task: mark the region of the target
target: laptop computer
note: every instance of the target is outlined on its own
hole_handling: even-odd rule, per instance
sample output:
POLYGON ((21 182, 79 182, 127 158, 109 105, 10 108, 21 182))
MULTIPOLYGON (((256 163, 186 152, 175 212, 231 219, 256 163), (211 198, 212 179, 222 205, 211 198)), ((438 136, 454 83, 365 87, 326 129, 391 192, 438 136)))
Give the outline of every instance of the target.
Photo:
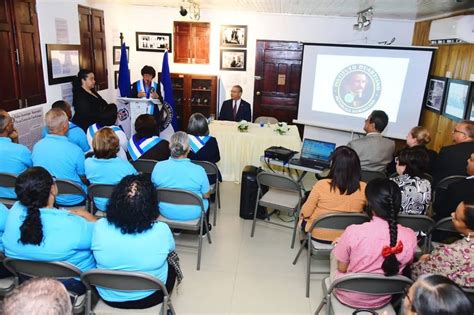
POLYGON ((330 167, 330 162, 331 156, 337 144, 318 140, 304 138, 301 153, 299 158, 294 158, 289 161, 289 164, 297 165, 310 168, 321 170, 330 167))

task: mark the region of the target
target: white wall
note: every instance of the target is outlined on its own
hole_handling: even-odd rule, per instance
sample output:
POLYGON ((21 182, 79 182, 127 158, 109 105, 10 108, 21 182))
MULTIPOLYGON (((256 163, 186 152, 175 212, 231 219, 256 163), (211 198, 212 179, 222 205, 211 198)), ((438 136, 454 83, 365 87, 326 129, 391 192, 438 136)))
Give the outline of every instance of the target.
MULTIPOLYGON (((218 104, 229 97, 230 87, 235 84, 239 84, 244 88, 243 98, 253 103, 256 40, 261 39, 317 42, 375 44, 379 41, 389 40, 396 36, 395 45, 411 45, 414 26, 414 22, 408 21, 380 20, 374 19, 370 30, 365 32, 353 31, 352 27, 356 18, 298 16, 275 14, 261 14, 246 12, 203 10, 201 14, 201 22, 211 22, 210 65, 173 64, 172 54, 170 54, 170 66, 171 72, 176 72, 219 75, 221 80, 221 91, 218 104), (246 72, 238 71, 219 71, 219 38, 220 26, 228 24, 248 25, 247 56, 247 68, 246 72)), ((123 33, 127 44, 130 48, 130 68, 132 81, 140 79, 140 71, 144 64, 152 65, 157 71, 161 71, 162 53, 146 52, 136 52, 135 31, 141 31, 173 33, 173 21, 189 20, 180 16, 178 8, 167 8, 147 6, 137 6, 96 3, 93 7, 105 10, 106 33, 108 54, 109 86, 113 87, 113 72, 118 69, 118 65, 112 65, 112 46, 120 45, 119 32, 123 33)), ((107 98, 114 98, 117 93, 109 91, 107 98)))

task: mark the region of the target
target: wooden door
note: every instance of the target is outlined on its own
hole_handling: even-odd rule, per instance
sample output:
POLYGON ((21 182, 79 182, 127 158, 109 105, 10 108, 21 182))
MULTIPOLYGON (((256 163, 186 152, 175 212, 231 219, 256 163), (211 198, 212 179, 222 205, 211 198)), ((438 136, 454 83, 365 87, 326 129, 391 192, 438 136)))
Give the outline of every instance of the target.
POLYGON ((253 117, 254 119, 260 116, 271 116, 276 118, 280 121, 291 123, 297 116, 300 85, 302 58, 302 44, 296 42, 257 40, 255 76, 253 110, 253 117))
POLYGON ((81 48, 80 49, 80 68, 89 70, 93 72, 93 60, 92 49, 93 45, 92 38, 92 12, 90 8, 81 6, 78 6, 79 17, 80 37, 81 48))
POLYGON ((0 80, 0 92, 1 108, 10 111, 19 108, 20 93, 19 86, 17 82, 17 57, 18 57, 15 44, 14 33, 11 14, 10 2, 6 0, 0 0, 0 67, 2 74, 2 80, 0 80))
POLYGON ((36 0, 16 0, 11 3, 13 3, 13 13, 15 24, 17 49, 18 49, 19 60, 18 73, 21 95, 24 101, 23 107, 45 103, 46 99, 40 45, 39 31, 36 10, 36 0))
POLYGON ((189 22, 174 22, 174 49, 173 54, 175 63, 191 63, 191 39, 192 41, 191 32, 191 26, 189 22))
POLYGON ((192 63, 199 64, 209 64, 209 55, 210 33, 210 23, 192 23, 192 34, 193 34, 192 38, 193 42, 192 57, 192 63))
POLYGON ((108 88, 108 78, 106 50, 105 26, 104 17, 104 11, 95 9, 92 9, 93 50, 94 64, 94 71, 96 83, 96 90, 103 90, 108 88))

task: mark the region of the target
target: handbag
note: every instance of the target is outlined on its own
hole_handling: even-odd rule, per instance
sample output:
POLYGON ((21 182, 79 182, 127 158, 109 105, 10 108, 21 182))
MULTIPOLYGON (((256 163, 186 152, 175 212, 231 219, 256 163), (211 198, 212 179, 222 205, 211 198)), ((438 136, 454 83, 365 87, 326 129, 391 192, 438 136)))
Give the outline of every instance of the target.
POLYGON ((176 277, 178 284, 179 285, 184 277, 183 273, 181 269, 178 254, 174 251, 172 251, 168 254, 167 259, 168 263, 173 267, 176 273, 176 277))

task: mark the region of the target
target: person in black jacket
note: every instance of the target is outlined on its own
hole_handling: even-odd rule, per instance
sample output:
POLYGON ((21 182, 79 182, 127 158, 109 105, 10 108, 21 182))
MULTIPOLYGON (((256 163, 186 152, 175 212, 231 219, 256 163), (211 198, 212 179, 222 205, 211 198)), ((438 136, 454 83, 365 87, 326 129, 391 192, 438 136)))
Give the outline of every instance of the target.
POLYGON ((89 126, 97 123, 102 124, 105 118, 106 120, 108 103, 94 90, 95 83, 95 79, 93 71, 82 69, 78 72, 77 76, 73 82, 73 99, 74 115, 71 121, 85 131, 86 131, 89 126))
MULTIPOLYGON (((207 161, 215 164, 220 161, 220 154, 217 139, 209 135, 209 129, 207 119, 200 113, 193 113, 189 120, 187 131, 189 138, 190 151, 187 157, 192 160, 207 161)), ((211 185, 215 184, 215 178, 208 178, 211 185)), ((220 173, 219 174, 219 180, 222 181, 220 173)))
POLYGON ((435 183, 437 183, 444 178, 453 175, 466 175, 465 161, 469 158, 474 151, 474 121, 464 120, 456 124, 455 128, 453 130, 452 134, 454 145, 446 146, 441 149, 435 164, 434 177, 435 183))
POLYGON ((219 115, 219 120, 235 121, 240 122, 241 120, 245 120, 251 123, 251 109, 249 103, 241 99, 242 93, 243 91, 241 85, 234 85, 231 90, 231 99, 224 101, 221 107, 219 115))

